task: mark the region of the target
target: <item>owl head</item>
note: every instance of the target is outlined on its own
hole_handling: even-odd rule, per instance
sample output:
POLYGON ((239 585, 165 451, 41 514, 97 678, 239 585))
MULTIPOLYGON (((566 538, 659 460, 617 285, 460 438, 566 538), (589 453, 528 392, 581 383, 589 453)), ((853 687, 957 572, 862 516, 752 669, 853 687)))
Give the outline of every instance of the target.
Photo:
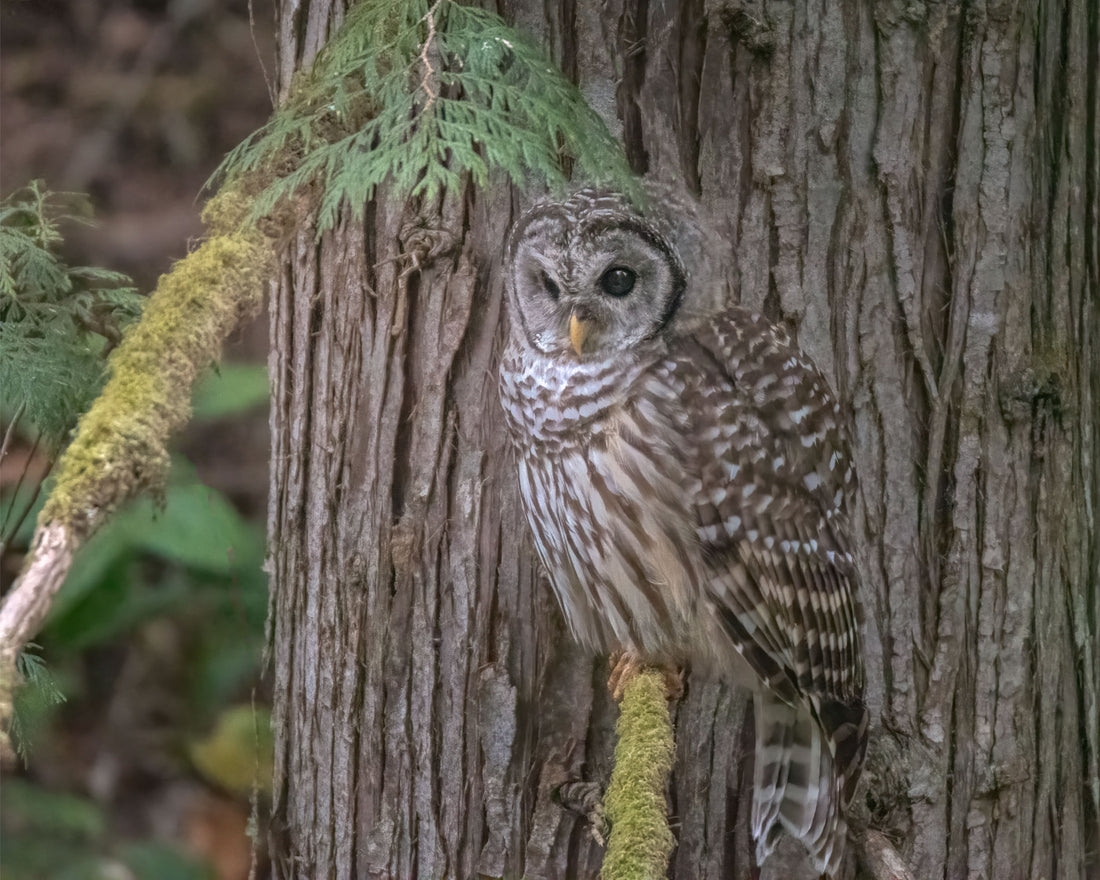
POLYGON ((537 204, 513 226, 506 252, 506 270, 514 330, 524 343, 546 355, 595 359, 631 349, 648 340, 658 338, 678 312, 686 284, 685 268, 667 234, 632 208, 623 195, 584 189, 562 202, 537 204))

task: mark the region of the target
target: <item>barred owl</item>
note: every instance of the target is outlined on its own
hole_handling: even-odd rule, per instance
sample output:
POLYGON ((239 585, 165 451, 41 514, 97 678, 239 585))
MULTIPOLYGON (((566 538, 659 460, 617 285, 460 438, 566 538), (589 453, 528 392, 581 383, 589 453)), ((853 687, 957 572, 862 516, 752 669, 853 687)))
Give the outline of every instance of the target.
POLYGON ((575 639, 593 649, 623 648, 650 663, 682 664, 753 688, 756 739, 751 829, 761 864, 783 829, 804 844, 817 870, 832 875, 839 869, 846 838, 845 810, 859 775, 867 734, 857 581, 846 509, 855 478, 839 408, 822 376, 782 329, 740 307, 700 316, 688 303, 704 293, 693 289, 668 224, 649 220, 617 194, 588 190, 559 203, 538 204, 515 224, 508 243, 506 273, 512 330, 501 368, 501 397, 518 458, 519 485, 534 543, 575 639))

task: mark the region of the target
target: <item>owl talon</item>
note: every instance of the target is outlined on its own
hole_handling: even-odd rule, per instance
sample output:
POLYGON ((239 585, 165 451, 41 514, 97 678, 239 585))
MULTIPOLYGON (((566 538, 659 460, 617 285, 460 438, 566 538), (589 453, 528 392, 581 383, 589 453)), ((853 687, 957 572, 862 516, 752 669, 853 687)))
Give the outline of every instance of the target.
POLYGON ((605 846, 610 830, 610 823, 606 816, 603 804, 603 791, 599 783, 578 780, 564 783, 554 790, 552 799, 565 809, 583 816, 588 825, 588 833, 598 845, 605 846))
POLYGON ((680 700, 683 696, 685 691, 684 684, 685 673, 683 667, 662 667, 662 672, 664 676, 666 692, 666 697, 671 703, 680 700))
POLYGON ((608 681, 608 689, 616 703, 621 701, 627 683, 644 669, 658 669, 664 677, 667 700, 672 701, 680 700, 684 692, 684 674, 682 668, 644 663, 637 655, 627 649, 613 653, 610 657, 611 672, 608 681))
POLYGON ((603 803, 600 802, 589 812, 584 815, 588 825, 588 832, 592 839, 601 847, 606 847, 608 837, 610 833, 610 822, 606 815, 603 803))
POLYGON ((609 659, 611 670, 607 685, 609 691, 616 702, 621 701, 626 684, 642 670, 643 666, 639 657, 631 651, 621 650, 611 654, 609 659))

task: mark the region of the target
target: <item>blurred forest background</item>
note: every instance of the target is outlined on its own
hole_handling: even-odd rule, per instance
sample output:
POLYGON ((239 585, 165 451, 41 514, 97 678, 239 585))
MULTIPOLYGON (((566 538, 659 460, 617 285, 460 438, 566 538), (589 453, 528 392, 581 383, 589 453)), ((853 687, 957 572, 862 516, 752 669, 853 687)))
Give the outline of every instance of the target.
MULTIPOLYGON (((37 643, 33 685, 20 696, 17 734, 23 762, 6 770, 0 794, 0 873, 8 880, 24 878, 247 878, 251 844, 246 834, 254 779, 270 781, 253 753, 267 734, 266 693, 259 675, 267 597, 262 565, 267 477, 266 328, 262 319, 236 334, 222 364, 196 392, 194 421, 177 443, 171 482, 159 513, 147 498, 132 506, 99 534, 79 557, 37 643)), ((129 274, 143 294, 200 233, 201 187, 227 151, 266 120, 272 108, 263 70, 272 68, 272 5, 262 0, 193 0, 6 0, 0 10, 0 190, 5 197, 39 178, 49 190, 89 194, 95 224, 63 223, 61 254, 69 265, 101 267, 129 274)), ((0 400, 0 439, 12 429, 0 470, 0 585, 7 590, 18 571, 47 483, 54 452, 26 419, 15 420, 17 401, 0 400)))

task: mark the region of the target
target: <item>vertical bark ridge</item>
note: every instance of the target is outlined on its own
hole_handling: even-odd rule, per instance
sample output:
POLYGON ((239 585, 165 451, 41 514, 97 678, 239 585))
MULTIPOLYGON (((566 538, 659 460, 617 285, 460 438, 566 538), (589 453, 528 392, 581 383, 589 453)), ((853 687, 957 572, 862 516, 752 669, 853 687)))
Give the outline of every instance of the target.
POLYGON ((678 53, 676 67, 679 80, 679 88, 677 98, 679 113, 678 135, 681 172, 686 190, 697 196, 700 191, 699 146, 699 99, 701 87, 701 73, 706 52, 707 19, 704 13, 704 0, 689 0, 680 5, 678 53))
POLYGON ((646 145, 644 115, 639 99, 645 84, 648 56, 651 49, 648 38, 649 22, 649 0, 624 0, 619 21, 619 43, 618 50, 622 59, 623 72, 618 87, 618 112, 622 121, 623 141, 630 167, 636 174, 643 175, 649 171, 649 157, 646 145))

